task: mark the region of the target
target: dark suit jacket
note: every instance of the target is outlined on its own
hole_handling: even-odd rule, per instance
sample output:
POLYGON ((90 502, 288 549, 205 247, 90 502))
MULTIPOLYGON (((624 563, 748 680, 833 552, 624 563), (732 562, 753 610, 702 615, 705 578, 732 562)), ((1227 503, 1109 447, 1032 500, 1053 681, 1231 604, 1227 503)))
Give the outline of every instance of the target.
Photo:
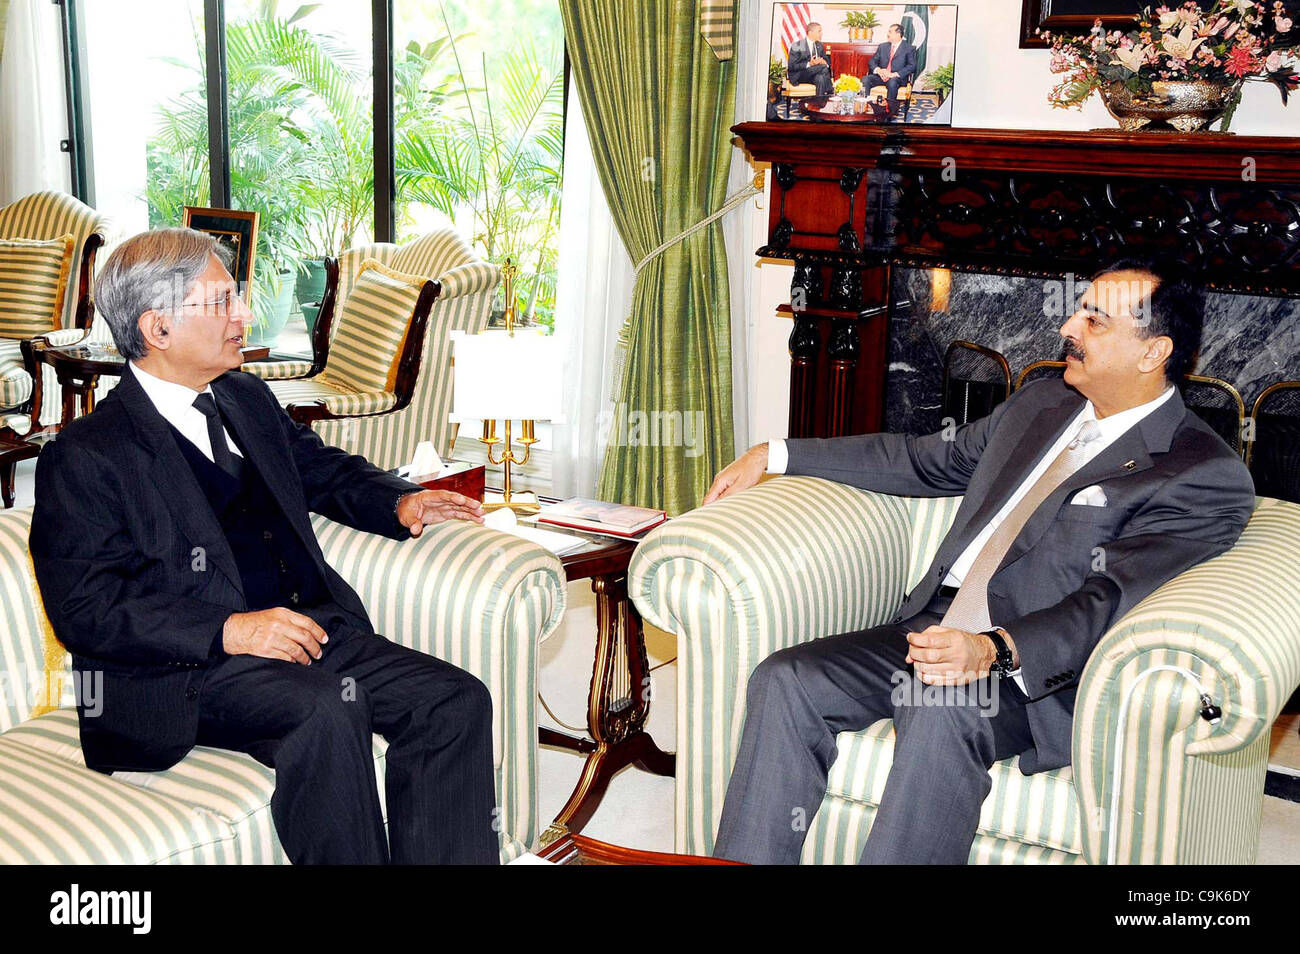
MULTIPOLYGON (((1044 502, 1026 524, 987 587, 991 620, 1010 633, 1019 652, 1035 749, 1021 757, 1026 773, 1069 764, 1073 708, 1078 677, 1102 633, 1140 600, 1177 574, 1228 549, 1240 535, 1254 507, 1254 487, 1243 462, 1175 394, 1062 484, 1044 502), (1070 504, 1076 492, 1095 483, 1105 491, 1107 507, 1070 504)), ((918 614, 931 600, 956 560, 1083 407, 1084 398, 1057 378, 1028 384, 986 417, 959 428, 953 438, 877 434, 826 440, 789 440, 787 473, 820 476, 873 491, 924 497, 966 495, 952 525, 921 582, 905 597, 894 622, 918 614)))
MULTIPOLYGON (((916 57, 914 47, 904 39, 899 44, 898 52, 895 56, 892 71, 898 73, 901 85, 905 85, 913 80, 916 69, 916 57)), ((874 73, 877 68, 888 66, 892 44, 887 41, 880 45, 870 61, 868 68, 870 73, 874 73)))
POLYGON ((793 43, 789 51, 789 59, 787 72, 793 77, 798 72, 808 68, 809 61, 814 55, 826 58, 824 43, 819 42, 813 43, 805 37, 793 43), (811 52, 810 47, 814 48, 811 52))
MULTIPOLYGON (((197 693, 208 667, 220 658, 218 635, 230 614, 247 610, 240 576, 226 538, 168 426, 128 367, 117 386, 89 416, 71 422, 39 458, 30 547, 46 610, 58 639, 72 652, 75 670, 103 672, 103 709, 96 718, 80 709, 81 741, 87 765, 100 771, 165 769, 180 760, 194 744, 198 716, 197 693)), ((374 631, 358 596, 324 561, 308 517, 309 510, 356 528, 400 539, 410 535, 394 516, 397 498, 419 487, 380 471, 362 458, 325 445, 310 429, 292 422, 262 380, 235 370, 211 383, 222 413, 302 541, 344 619, 358 630, 374 631)))

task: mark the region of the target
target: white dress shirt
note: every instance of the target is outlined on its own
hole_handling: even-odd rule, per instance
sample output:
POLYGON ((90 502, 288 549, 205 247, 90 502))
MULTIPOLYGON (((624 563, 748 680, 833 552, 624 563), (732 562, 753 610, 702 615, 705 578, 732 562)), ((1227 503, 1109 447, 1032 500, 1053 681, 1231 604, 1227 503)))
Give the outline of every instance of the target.
MULTIPOLYGON (((1076 436, 1083 423, 1088 420, 1096 421, 1101 434, 1085 446, 1088 463, 1122 435, 1172 397, 1175 389, 1171 386, 1150 402, 1098 419, 1092 402, 1088 401, 1053 444, 1047 450, 1011 496, 955 561, 943 583, 946 587, 959 587, 981 550, 998 527, 1025 496, 1060 453, 1076 436)), ((784 474, 788 466, 788 450, 784 440, 774 439, 768 443, 768 474, 784 474)), ((1023 691, 1025 685, 1017 669, 1012 675, 1023 691)))
MULTIPOLYGON (((209 384, 201 393, 187 386, 163 380, 144 371, 134 360, 131 364, 133 373, 148 397, 164 419, 200 450, 210 460, 214 460, 208 431, 207 418, 193 406, 195 399, 202 393, 212 394, 214 402, 218 401, 209 384)), ((237 456, 242 456, 240 451, 223 426, 223 432, 230 450, 237 456)))

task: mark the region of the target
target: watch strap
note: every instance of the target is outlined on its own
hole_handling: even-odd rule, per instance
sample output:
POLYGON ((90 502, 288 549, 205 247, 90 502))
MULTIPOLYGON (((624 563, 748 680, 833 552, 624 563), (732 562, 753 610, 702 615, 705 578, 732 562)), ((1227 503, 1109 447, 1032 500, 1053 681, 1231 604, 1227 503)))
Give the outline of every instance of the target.
POLYGON ((996 629, 984 630, 982 634, 990 638, 994 646, 996 655, 990 670, 1003 677, 1014 670, 1012 653, 1002 633, 996 629))

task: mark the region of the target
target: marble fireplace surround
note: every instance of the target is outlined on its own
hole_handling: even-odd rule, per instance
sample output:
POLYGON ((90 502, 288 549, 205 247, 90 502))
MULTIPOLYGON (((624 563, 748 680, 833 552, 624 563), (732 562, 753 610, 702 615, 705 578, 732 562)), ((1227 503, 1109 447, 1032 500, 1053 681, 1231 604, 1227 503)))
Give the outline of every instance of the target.
POLYGON ((1060 357, 1059 317, 1043 314, 1047 284, 1070 274, 1081 280, 1118 255, 1153 253, 1176 256, 1194 267, 1211 290, 1198 372, 1226 379, 1239 389, 1248 407, 1265 386, 1300 374, 1300 139, 1279 137, 1040 131, 767 122, 732 127, 753 163, 771 163, 772 191, 767 242, 757 255, 795 263, 790 302, 777 309, 791 320, 790 436, 826 436, 886 429, 921 433, 939 428, 943 354, 949 342, 960 337, 1001 351, 1015 376, 1029 362, 1060 357), (951 277, 945 293, 933 295, 935 270, 951 277))
MULTIPOLYGON (((936 432, 941 426, 943 354, 952 340, 965 339, 1001 352, 1008 361, 1014 382, 1023 368, 1034 361, 1061 358, 1060 318, 1044 314, 1044 303, 1052 304, 1046 279, 952 271, 946 302, 934 302, 932 270, 899 268, 892 274, 894 307, 889 323, 884 430, 918 434, 936 432)), ((1224 379, 1239 389, 1248 412, 1258 394, 1276 381, 1300 379, 1300 300, 1214 292, 1208 296, 1201 351, 1196 373, 1224 379)))

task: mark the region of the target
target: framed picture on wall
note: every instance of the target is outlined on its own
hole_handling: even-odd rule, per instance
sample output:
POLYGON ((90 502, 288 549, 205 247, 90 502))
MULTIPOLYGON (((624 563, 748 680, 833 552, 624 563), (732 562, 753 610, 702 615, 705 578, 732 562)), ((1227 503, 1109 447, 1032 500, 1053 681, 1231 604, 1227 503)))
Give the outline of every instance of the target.
POLYGON ((1020 48, 1045 48, 1049 46, 1036 32, 1040 30, 1056 33, 1084 34, 1088 32, 1099 17, 1107 30, 1117 28, 1128 29, 1132 27, 1135 15, 1149 0, 1023 0, 1020 48))
POLYGON ((957 5, 952 3, 908 3, 778 2, 774 4, 767 77, 767 120, 821 123, 894 123, 951 125, 956 61, 957 5))
POLYGON ((213 208, 205 208, 184 206, 182 226, 210 234, 230 251, 232 276, 238 284, 241 299, 251 306, 251 295, 259 220, 259 212, 213 208))

